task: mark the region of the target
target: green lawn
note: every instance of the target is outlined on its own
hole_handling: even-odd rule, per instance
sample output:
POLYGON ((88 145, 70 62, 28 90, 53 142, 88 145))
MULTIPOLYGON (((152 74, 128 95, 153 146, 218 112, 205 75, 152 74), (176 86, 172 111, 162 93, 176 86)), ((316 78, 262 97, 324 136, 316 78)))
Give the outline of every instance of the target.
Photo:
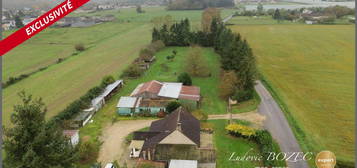
POLYGON ((353 161, 354 155, 354 146, 355 138, 354 133, 355 87, 354 76, 355 60, 354 56, 355 38, 355 29, 353 25, 242 25, 230 27, 236 32, 241 33, 243 37, 247 39, 251 46, 257 58, 259 70, 267 79, 270 84, 285 103, 293 118, 297 121, 297 125, 302 128, 307 137, 298 134, 298 138, 304 150, 308 150, 312 149, 316 152, 323 150, 330 150, 336 153, 338 159, 353 161))
POLYGON ((217 167, 220 168, 250 168, 257 167, 261 166, 262 163, 258 162, 246 161, 230 161, 229 159, 231 156, 233 152, 235 152, 235 156, 244 156, 244 154, 248 151, 250 151, 248 156, 260 155, 258 148, 258 145, 253 142, 246 140, 246 139, 234 137, 228 134, 226 130, 225 131, 225 127, 227 124, 227 120, 210 120, 209 123, 213 124, 214 132, 214 138, 213 138, 216 150, 216 158, 217 167))
MULTIPOLYGON (((193 22, 194 27, 198 29, 202 11, 198 10, 190 11, 167 11, 162 7, 157 7, 153 8, 143 8, 147 13, 140 14, 136 13, 134 8, 120 10, 120 13, 115 10, 98 12, 84 15, 99 15, 114 14, 119 19, 114 22, 106 23, 84 28, 49 28, 16 48, 3 56, 3 78, 5 82, 11 76, 17 76, 24 73, 32 72, 42 67, 52 65, 47 69, 37 73, 3 90, 3 117, 4 125, 10 125, 9 119, 14 105, 19 103, 18 92, 24 90, 37 97, 42 97, 45 103, 48 107, 48 113, 47 118, 52 117, 65 108, 68 104, 82 95, 89 89, 98 84, 103 76, 111 74, 115 76, 121 74, 122 70, 137 57, 139 50, 149 43, 151 39, 151 30, 153 25, 150 22, 153 17, 160 16, 171 15, 176 19, 190 18, 193 22), (82 43, 86 45, 88 49, 75 56, 71 56, 74 52, 74 45, 78 43, 82 43), (59 64, 54 64, 60 58, 69 58, 59 64)), ((234 10, 222 10, 222 16, 227 16, 234 10)), ((5 32, 5 36, 9 34, 13 32, 5 32)))

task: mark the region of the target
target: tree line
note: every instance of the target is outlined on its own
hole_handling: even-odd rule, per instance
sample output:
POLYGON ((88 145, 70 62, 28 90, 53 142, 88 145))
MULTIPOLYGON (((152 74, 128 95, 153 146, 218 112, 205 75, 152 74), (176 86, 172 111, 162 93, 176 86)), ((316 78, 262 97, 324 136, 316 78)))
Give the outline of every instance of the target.
MULTIPOLYGON (((182 46, 199 45, 205 47, 213 47, 220 56, 221 58, 221 68, 226 72, 232 71, 235 75, 236 79, 233 84, 234 86, 225 97, 226 98, 232 96, 238 98, 242 96, 234 96, 236 95, 244 94, 253 97, 254 82, 256 78, 256 61, 251 48, 246 40, 242 38, 239 33, 234 33, 223 24, 218 17, 212 17, 210 22, 209 29, 198 31, 191 31, 190 23, 187 18, 176 23, 172 24, 172 26, 164 25, 162 27, 153 29, 152 36, 153 41, 159 40, 163 41, 166 46, 182 46)), ((201 21, 204 22, 208 21, 201 21)))
POLYGON ((167 8, 169 10, 194 10, 205 9, 209 7, 234 7, 234 3, 233 0, 169 0, 167 8))

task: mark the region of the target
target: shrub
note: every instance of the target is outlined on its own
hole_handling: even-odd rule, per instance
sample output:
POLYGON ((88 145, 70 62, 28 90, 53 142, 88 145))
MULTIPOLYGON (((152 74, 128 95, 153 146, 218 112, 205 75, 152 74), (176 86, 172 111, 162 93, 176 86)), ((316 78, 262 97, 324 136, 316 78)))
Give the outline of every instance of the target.
POLYGON ((141 50, 139 56, 142 60, 147 61, 151 59, 154 55, 155 51, 153 49, 145 48, 141 50))
POLYGON ((85 50, 85 48, 83 44, 76 44, 75 47, 76 51, 79 51, 80 52, 85 50))
POLYGON ((205 121, 208 119, 208 115, 201 110, 199 109, 192 112, 193 117, 194 115, 196 119, 197 117, 198 120, 205 121))
POLYGON ((90 141, 84 141, 84 142, 80 144, 79 148, 79 152, 80 160, 82 163, 87 163, 91 161, 96 159, 98 154, 98 152, 99 150, 97 145, 90 141))
POLYGON ((173 101, 169 103, 168 103, 166 107, 166 112, 169 113, 173 112, 175 110, 182 105, 181 104, 181 103, 177 101, 173 101))
POLYGON ((274 143, 272 137, 268 131, 264 130, 260 130, 256 132, 256 137, 255 135, 254 139, 259 146, 261 152, 263 157, 264 166, 275 166, 279 164, 277 160, 268 160, 269 154, 271 152, 277 152, 273 145, 274 143))
POLYGON ((130 65, 127 69, 124 70, 122 75, 120 76, 123 77, 137 77, 141 76, 143 72, 138 65, 134 64, 130 65))
POLYGON ((233 99, 238 101, 239 102, 247 101, 248 100, 253 98, 254 94, 254 90, 250 89, 251 90, 237 90, 234 96, 233 95, 233 99))
POLYGON ((165 45, 161 40, 157 40, 153 42, 149 45, 154 49, 155 53, 156 52, 164 48, 165 46, 165 45))
POLYGON ((104 76, 102 80, 101 85, 103 88, 110 84, 114 83, 115 81, 114 77, 110 75, 106 75, 108 76, 104 76))
POLYGON ((238 124, 229 124, 225 129, 232 135, 246 137, 248 138, 255 135, 256 130, 252 128, 244 125, 238 124))
POLYGON ((183 83, 183 85, 186 85, 191 86, 192 84, 192 80, 189 74, 185 72, 183 73, 181 73, 178 77, 177 81, 183 83))

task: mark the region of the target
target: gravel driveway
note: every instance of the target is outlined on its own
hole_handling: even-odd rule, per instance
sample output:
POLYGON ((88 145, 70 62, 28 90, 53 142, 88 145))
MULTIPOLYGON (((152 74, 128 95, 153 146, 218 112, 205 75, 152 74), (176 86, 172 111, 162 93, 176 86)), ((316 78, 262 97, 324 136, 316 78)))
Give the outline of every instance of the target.
POLYGON ((119 121, 114 124, 107 127, 103 129, 102 135, 100 139, 103 143, 101 146, 99 153, 98 159, 97 161, 102 163, 103 166, 107 163, 112 162, 116 160, 119 160, 121 155, 122 155, 125 150, 123 146, 124 141, 126 136, 133 132, 146 127, 149 127, 152 121, 155 121, 153 120, 127 120, 123 121, 119 121))

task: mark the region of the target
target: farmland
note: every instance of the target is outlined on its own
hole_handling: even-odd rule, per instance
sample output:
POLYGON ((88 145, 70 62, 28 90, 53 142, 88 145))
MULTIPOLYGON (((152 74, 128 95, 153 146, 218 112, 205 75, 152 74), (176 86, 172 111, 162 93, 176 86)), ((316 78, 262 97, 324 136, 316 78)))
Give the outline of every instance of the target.
MULTIPOLYGON (((107 102, 106 106, 97 113, 93 118, 94 122, 85 126, 86 127, 81 128, 81 136, 89 137, 92 141, 96 141, 101 134, 101 130, 107 125, 117 121, 131 119, 143 119, 140 117, 123 117, 116 115, 116 106, 120 96, 128 96, 135 89, 138 84, 152 80, 175 82, 179 73, 184 72, 185 62, 185 58, 188 54, 189 47, 168 47, 155 54, 157 59, 143 76, 137 79, 128 79, 123 89, 122 89, 111 99, 107 102), (177 51, 174 61, 168 61, 165 56, 172 54, 173 49, 177 51)), ((209 114, 222 114, 226 113, 226 103, 219 96, 219 88, 218 90, 220 68, 219 57, 212 48, 205 48, 203 51, 204 58, 211 69, 211 77, 198 78, 196 77, 193 78, 193 84, 200 87, 203 99, 202 106, 203 111, 209 114)), ((256 103, 252 103, 259 100, 254 99, 235 107, 236 112, 243 112, 256 108, 256 103)), ((239 141, 233 144, 241 144, 248 145, 241 151, 236 151, 240 153, 247 148, 251 147, 255 148, 255 144, 239 138, 239 141)), ((220 129, 219 136, 224 135, 224 124, 223 120, 214 124, 220 129)), ((221 157, 222 164, 230 164, 223 160, 226 154, 221 157)), ((226 141, 233 141, 233 137, 226 141)), ((246 164, 250 165, 252 164, 248 163, 246 164)))
MULTIPOLYGON (((193 22, 194 27, 198 28, 202 10, 185 12, 175 11, 167 11, 163 8, 144 8, 145 14, 137 14, 134 8, 117 11, 106 11, 95 13, 95 15, 99 15, 114 14, 118 19, 114 22, 101 24, 90 27, 82 28, 50 28, 11 51, 4 56, 3 78, 5 81, 11 76, 17 76, 24 73, 29 73, 45 66, 51 65, 50 67, 4 89, 3 94, 5 98, 3 102, 3 110, 4 124, 9 126, 9 120, 13 106, 19 102, 17 95, 19 91, 24 90, 32 94, 36 97, 42 97, 48 108, 48 113, 47 118, 53 116, 65 108, 68 104, 82 95, 89 89, 98 84, 103 76, 111 74, 117 77, 126 66, 138 56, 138 51, 150 42, 152 25, 150 22, 153 17, 159 16, 172 15, 174 19, 190 18, 193 22), (76 55, 74 54, 74 45, 78 43, 82 43, 88 48, 76 55), (60 58, 69 58, 58 64, 53 64, 60 58)), ((221 16, 226 16, 230 14, 231 10, 224 10, 221 16)), ((6 36, 12 32, 6 32, 6 36)))
POLYGON ((257 58, 259 69, 268 82, 287 106, 293 118, 297 121, 297 125, 302 128, 306 136, 299 135, 298 138, 304 149, 312 149, 316 152, 325 149, 335 152, 339 159, 352 161, 354 157, 354 90, 354 47, 355 43, 354 38, 354 26, 349 25, 241 25, 231 27, 234 31, 242 34, 249 42, 257 58))

